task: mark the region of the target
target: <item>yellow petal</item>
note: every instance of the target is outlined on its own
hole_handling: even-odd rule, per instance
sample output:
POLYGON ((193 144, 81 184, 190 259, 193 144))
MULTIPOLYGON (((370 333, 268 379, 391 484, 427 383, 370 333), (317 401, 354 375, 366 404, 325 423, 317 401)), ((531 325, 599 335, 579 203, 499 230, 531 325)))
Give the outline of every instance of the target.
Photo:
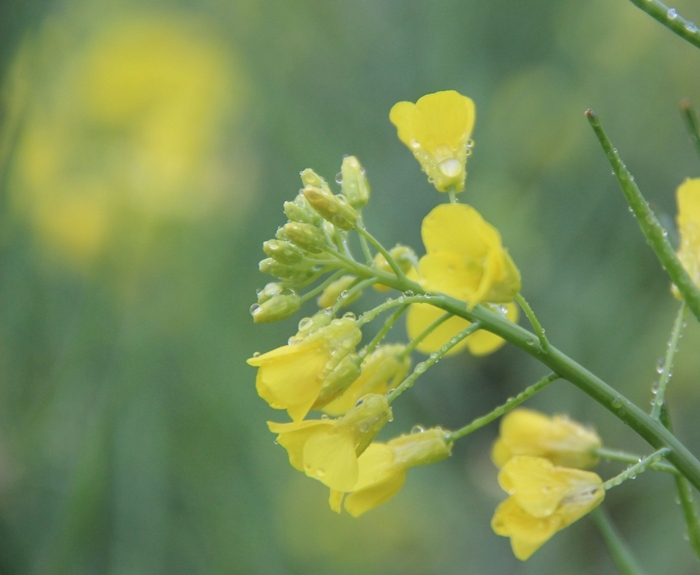
POLYGON ((483 275, 483 269, 480 263, 473 260, 466 260, 458 252, 436 252, 425 256, 419 261, 420 284, 428 292, 444 293, 461 300, 471 302, 480 285, 483 275))
MULTIPOLYGON (((472 207, 465 204, 441 204, 435 208, 423 219, 421 230, 421 235, 428 254, 435 252, 456 252, 465 257, 476 259, 484 257, 487 250, 487 246, 484 241, 484 225, 490 227, 483 219, 479 212, 472 207)), ((485 237, 489 237, 487 231, 485 237)))
POLYGON ((383 481, 392 473, 392 469, 394 465, 394 453, 390 446, 383 443, 372 443, 358 459, 359 471, 357 482, 354 487, 356 491, 383 481))
POLYGON ((510 497, 500 504, 497 508, 491 523, 492 528, 496 534, 510 537, 513 551, 516 557, 521 560, 526 560, 561 528, 561 519, 555 515, 544 518, 536 518, 528 514, 519 507, 514 498, 510 497))
POLYGON ((389 475, 382 481, 378 482, 349 494, 345 500, 345 510, 355 518, 370 510, 375 508, 391 499, 401 490, 406 478, 406 470, 402 469, 396 469, 395 472, 389 475))
POLYGON ((332 489, 344 492, 350 491, 356 484, 358 477, 358 463, 354 445, 355 437, 349 433, 335 433, 330 430, 324 430, 311 436, 306 442, 303 453, 304 471, 307 476, 317 479, 332 489))
POLYGON ((304 471, 303 458, 303 454, 304 446, 310 437, 321 429, 333 427, 335 420, 311 420, 294 423, 287 423, 283 424, 269 421, 267 423, 271 432, 278 434, 277 442, 287 450, 290 462, 293 467, 300 471, 304 471))
POLYGON ((329 499, 329 505, 332 511, 340 514, 342 503, 345 493, 341 491, 338 491, 331 489, 329 499))
MULTIPOLYGON (((694 283, 700 287, 700 179, 688 179, 677 189, 678 215, 677 220, 680 237, 680 247, 678 253, 679 259, 694 283)), ((680 293, 674 288, 674 294, 680 298, 680 293)))
POLYGON ((492 449, 491 458, 494 464, 499 468, 500 468, 512 458, 514 454, 507 443, 502 439, 504 438, 499 438, 494 444, 492 449))

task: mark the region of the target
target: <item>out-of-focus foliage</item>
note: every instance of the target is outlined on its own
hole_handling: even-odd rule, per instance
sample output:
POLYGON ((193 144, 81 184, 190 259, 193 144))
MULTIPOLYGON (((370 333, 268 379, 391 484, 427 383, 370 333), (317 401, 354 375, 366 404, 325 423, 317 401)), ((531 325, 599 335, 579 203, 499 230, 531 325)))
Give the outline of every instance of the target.
MULTIPOLYGON (((175 4, 105 0, 66 0, 54 4, 25 0, 1 8, 0 62, 3 78, 0 159, 0 573, 83 574, 365 574, 614 573, 613 567, 591 522, 584 518, 546 543, 525 565, 512 558, 506 541, 488 528, 493 511, 503 497, 489 455, 496 424, 457 445, 450 460, 415 472, 394 501, 357 519, 329 512, 326 488, 291 469, 263 422, 276 416, 255 394, 255 373, 243 360, 283 344, 300 317, 254 328, 248 309, 267 279, 256 271, 262 245, 285 220, 281 204, 298 193, 298 171, 311 166, 331 182, 345 154, 355 154, 366 168, 373 194, 364 216, 370 228, 387 246, 399 241, 420 251, 420 221, 442 198, 432 189, 387 118, 392 104, 439 90, 455 89, 476 101, 475 143, 463 198, 498 228, 522 274, 523 288, 555 344, 640 404, 649 404, 657 359, 662 356, 676 305, 662 271, 637 230, 582 113, 594 107, 644 193, 672 228, 675 187, 700 169, 676 109, 682 96, 700 100, 699 53, 624 0, 358 1, 190 0, 175 4)), ((412 422, 459 427, 535 381, 543 368, 508 345, 488 358, 457 356, 441 362, 396 403, 386 438, 401 434, 412 422)), ((695 569, 670 478, 648 473, 605 498, 619 527, 649 572, 692 573, 695 569)), ((695 414, 700 407, 700 328, 689 320, 668 394, 678 435, 697 453, 700 449, 695 414)), ((644 451, 646 446, 596 404, 562 381, 532 400, 532 406, 594 424, 606 445, 644 451)), ((685 0, 675 6, 692 20, 700 20, 698 6, 685 0)), ((603 463, 595 471, 607 479, 619 466, 603 463)))

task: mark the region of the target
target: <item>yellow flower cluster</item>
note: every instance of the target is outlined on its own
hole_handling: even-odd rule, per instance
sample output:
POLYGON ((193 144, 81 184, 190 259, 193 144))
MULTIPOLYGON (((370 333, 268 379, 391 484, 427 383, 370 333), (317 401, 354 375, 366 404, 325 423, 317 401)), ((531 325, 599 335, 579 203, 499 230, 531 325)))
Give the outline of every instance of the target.
POLYGON ((600 476, 577 468, 593 466, 598 461, 594 451, 602 445, 596 433, 562 416, 548 417, 532 410, 516 409, 502 419, 500 436, 494 445, 492 456, 494 463, 501 468, 498 478, 499 484, 510 496, 496 508, 491 527, 499 535, 510 537, 513 552, 520 560, 526 560, 556 533, 591 511, 601 503, 605 494, 600 476))
MULTIPOLYGON (((693 282, 700 288, 700 178, 686 180, 677 190, 677 196, 678 212, 677 221, 680 238, 680 246, 677 254, 679 259, 693 282)), ((674 295, 680 299, 680 295, 674 285, 673 288, 674 295)))

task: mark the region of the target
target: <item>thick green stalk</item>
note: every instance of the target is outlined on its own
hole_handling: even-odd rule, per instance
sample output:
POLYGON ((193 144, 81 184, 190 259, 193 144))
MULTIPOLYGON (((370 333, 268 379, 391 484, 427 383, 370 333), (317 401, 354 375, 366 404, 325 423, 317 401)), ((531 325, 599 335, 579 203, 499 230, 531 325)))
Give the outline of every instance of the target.
POLYGON ((696 47, 700 48, 700 32, 695 24, 679 15, 675 9, 668 6, 658 0, 629 0, 636 6, 651 16, 670 30, 696 47))
POLYGON ((641 193, 632 176, 626 167, 604 131, 597 116, 589 108, 586 115, 599 141, 616 176, 621 189, 637 220, 641 230, 669 276, 696 317, 700 322, 700 289, 695 285, 678 259, 672 246, 668 240, 666 231, 661 225, 641 193))
POLYGON ((656 449, 667 447, 672 450, 666 457, 690 482, 696 489, 700 490, 700 461, 670 432, 661 424, 606 383, 552 345, 547 351, 542 348, 536 335, 510 321, 501 315, 490 311, 479 305, 468 311, 465 302, 446 295, 433 295, 425 298, 425 292, 419 284, 407 279, 403 279, 351 261, 351 271, 363 277, 380 277, 382 283, 401 292, 410 291, 417 295, 410 297, 401 296, 394 302, 390 302, 377 308, 385 309, 406 303, 428 303, 472 322, 478 321, 482 328, 495 334, 521 349, 579 388, 621 420, 656 449))
POLYGON ((591 514, 607 546, 614 563, 620 572, 624 575, 643 575, 644 572, 621 537, 604 508, 600 506, 591 514))

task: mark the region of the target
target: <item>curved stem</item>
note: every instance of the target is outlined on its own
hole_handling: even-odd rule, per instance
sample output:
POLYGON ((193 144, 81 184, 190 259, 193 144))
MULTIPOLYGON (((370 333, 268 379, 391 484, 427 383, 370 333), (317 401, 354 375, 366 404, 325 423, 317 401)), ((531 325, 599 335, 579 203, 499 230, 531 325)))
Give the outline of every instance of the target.
POLYGON ((447 312, 435 320, 420 333, 417 337, 413 339, 396 358, 400 361, 406 357, 429 335, 438 327, 450 318, 453 314, 447 312))
POLYGON ((515 296, 515 300, 523 310, 538 336, 540 344, 544 350, 549 349, 550 345, 545 335, 545 332, 534 312, 528 303, 520 293, 515 296))
POLYGON ((333 274, 316 287, 302 296, 300 297, 302 304, 325 290, 326 288, 345 274, 345 270, 338 270, 333 274))
POLYGON ((407 278, 395 260, 379 241, 374 238, 364 227, 358 225, 355 229, 357 230, 361 237, 365 237, 384 257, 398 278, 402 280, 407 278))
POLYGON ((559 378, 558 374, 552 373, 527 388, 522 392, 509 400, 489 413, 476 419, 469 424, 451 433, 447 438, 448 441, 454 441, 463 437, 481 428, 519 405, 540 391, 559 378))
POLYGON ((687 309, 685 301, 683 301, 677 314, 667 348, 667 351, 664 360, 663 370, 659 381, 651 412, 651 416, 655 419, 659 419, 662 406, 664 405, 666 388, 672 373, 673 361, 674 357, 685 320, 685 314, 687 309))
POLYGON ((659 0, 629 0, 636 6, 676 34, 696 47, 700 48, 700 32, 695 24, 679 15, 675 9, 670 8, 659 0))
POLYGON ((597 526, 615 564, 619 571, 624 575, 643 575, 644 573, 624 541, 610 519, 605 509, 601 505, 591 513, 597 526))
POLYGON ((363 280, 357 283, 347 291, 344 295, 342 293, 334 305, 332 309, 332 314, 334 314, 345 304, 351 300, 354 295, 368 287, 371 287, 377 281, 376 278, 371 278, 363 280))
POLYGON ((644 472, 650 465, 659 461, 659 460, 670 452, 670 448, 662 448, 637 462, 636 464, 631 466, 621 473, 603 483, 603 489, 608 490, 619 485, 627 480, 636 478, 640 474, 644 472))
MULTIPOLYGON (((371 266, 373 262, 373 257, 370 251, 368 243, 366 238, 362 234, 358 234, 359 238, 360 245, 366 260, 366 265, 371 266)), ((357 225, 364 229, 364 225, 361 211, 358 209, 357 225)))
MULTIPOLYGON (((642 457, 636 454, 620 450, 616 450, 602 447, 595 450, 595 455, 603 459, 634 464, 640 461, 642 457)), ((680 476, 680 474, 676 468, 665 462, 658 462, 650 465, 649 468, 656 471, 660 471, 680 476)))
POLYGON ((358 359, 360 362, 368 355, 372 353, 381 342, 385 336, 399 318, 406 310, 408 308, 408 304, 404 304, 397 309, 393 314, 386 319, 383 326, 369 344, 359 352, 358 359))

